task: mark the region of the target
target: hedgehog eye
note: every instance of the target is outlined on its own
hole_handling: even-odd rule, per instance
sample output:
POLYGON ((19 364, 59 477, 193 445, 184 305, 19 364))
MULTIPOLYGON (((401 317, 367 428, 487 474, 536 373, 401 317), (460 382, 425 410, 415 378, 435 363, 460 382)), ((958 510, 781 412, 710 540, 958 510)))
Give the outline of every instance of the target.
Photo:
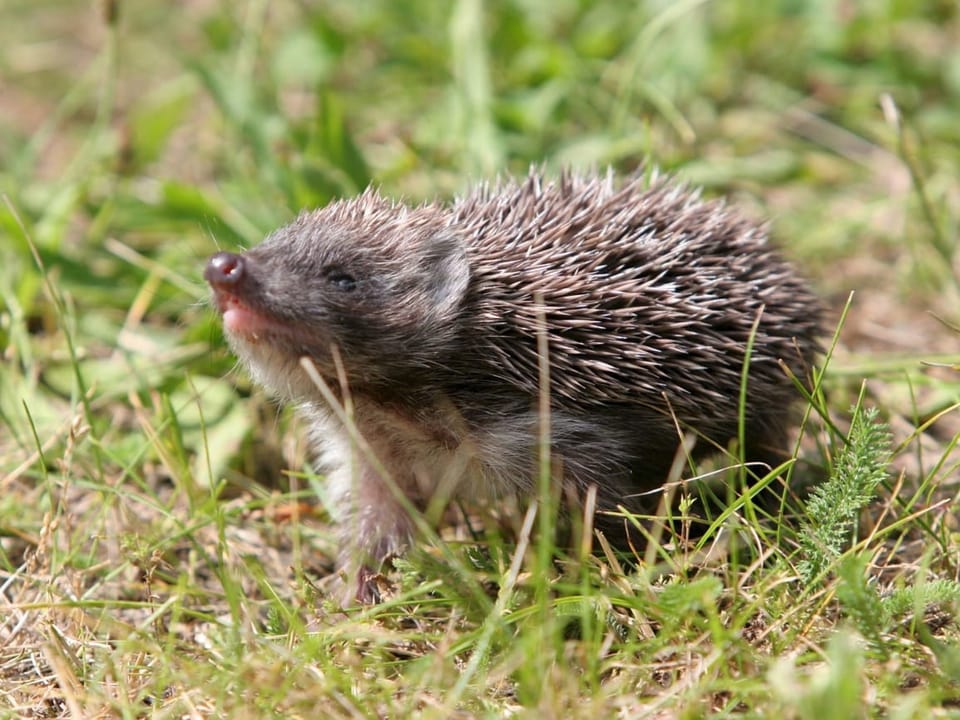
POLYGON ((348 292, 355 290, 358 283, 354 276, 338 268, 330 268, 325 271, 325 275, 328 282, 339 291, 348 292))

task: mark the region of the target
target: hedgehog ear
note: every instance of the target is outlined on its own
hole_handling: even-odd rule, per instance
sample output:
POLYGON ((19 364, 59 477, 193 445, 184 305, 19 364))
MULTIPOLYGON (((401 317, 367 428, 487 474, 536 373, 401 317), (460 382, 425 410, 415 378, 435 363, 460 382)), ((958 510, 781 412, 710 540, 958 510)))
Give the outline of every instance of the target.
POLYGON ((470 278, 470 267, 466 252, 461 238, 455 234, 439 233, 426 238, 422 247, 421 268, 425 282, 425 290, 436 311, 442 314, 452 311, 457 308, 466 293, 470 278))

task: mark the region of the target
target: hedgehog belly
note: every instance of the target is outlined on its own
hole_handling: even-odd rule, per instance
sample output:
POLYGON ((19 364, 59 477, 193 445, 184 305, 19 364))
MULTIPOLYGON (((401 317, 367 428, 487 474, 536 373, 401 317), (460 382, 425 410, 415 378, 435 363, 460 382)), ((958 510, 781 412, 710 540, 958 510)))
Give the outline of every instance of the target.
POLYGON ((484 500, 515 493, 513 473, 521 470, 507 447, 492 448, 473 430, 450 402, 445 399, 430 405, 417 406, 383 402, 361 395, 352 397, 352 422, 362 442, 355 442, 351 433, 324 403, 308 403, 300 408, 308 421, 322 468, 327 474, 327 503, 342 532, 343 564, 378 567, 383 561, 404 551, 414 536, 414 524, 404 500, 417 512, 436 502, 441 509, 452 499, 484 500))
MULTIPOLYGON (((324 403, 308 403, 301 408, 311 428, 322 468, 327 472, 327 506, 341 528, 342 567, 378 569, 384 561, 403 552, 415 537, 415 525, 409 510, 442 509, 450 500, 491 501, 509 498, 536 499, 539 471, 538 444, 546 431, 550 447, 549 470, 569 511, 583 499, 591 486, 596 487, 598 510, 610 511, 622 506, 634 510, 655 508, 660 495, 652 494, 667 478, 681 440, 668 416, 636 408, 600 408, 585 414, 552 408, 543 431, 539 413, 530 407, 530 399, 519 395, 480 405, 461 397, 455 401, 447 396, 422 405, 383 402, 361 395, 352 397, 353 421, 363 443, 357 445, 350 433, 324 403)), ((596 521, 616 545, 626 546, 624 520, 599 514, 596 521)))

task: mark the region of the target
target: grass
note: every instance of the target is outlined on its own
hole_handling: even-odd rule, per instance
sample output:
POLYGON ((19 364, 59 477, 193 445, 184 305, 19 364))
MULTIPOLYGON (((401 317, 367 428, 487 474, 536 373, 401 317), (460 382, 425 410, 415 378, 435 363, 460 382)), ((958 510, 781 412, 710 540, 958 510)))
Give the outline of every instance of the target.
POLYGON ((958 480, 957 234, 960 155, 960 17, 954 2, 652 2, 356 2, 313 7, 293 2, 137 3, 9 0, 0 11, 0 348, 0 717, 649 717, 923 718, 960 716, 958 480), (357 192, 371 181, 410 199, 452 194, 475 178, 536 163, 633 169, 646 158, 771 222, 786 252, 811 277, 842 326, 798 442, 794 479, 829 477, 801 511, 770 517, 742 490, 702 539, 685 537, 682 521, 654 535, 635 569, 625 572, 609 554, 556 551, 539 517, 515 515, 515 536, 468 538, 456 527, 403 560, 385 580, 382 605, 344 611, 330 598, 332 535, 300 426, 235 373, 200 278, 204 260, 215 249, 250 245, 301 209, 357 192))

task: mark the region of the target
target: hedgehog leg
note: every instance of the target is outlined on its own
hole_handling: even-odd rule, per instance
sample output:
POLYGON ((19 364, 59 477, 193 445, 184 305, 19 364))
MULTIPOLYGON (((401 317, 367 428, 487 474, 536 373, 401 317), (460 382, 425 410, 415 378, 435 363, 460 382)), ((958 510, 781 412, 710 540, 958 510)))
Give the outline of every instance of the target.
POLYGON ((339 520, 340 534, 340 547, 338 565, 347 576, 348 583, 354 587, 353 597, 345 598, 348 602, 354 599, 365 604, 375 603, 379 601, 376 579, 383 565, 408 547, 414 534, 414 526, 411 517, 395 496, 388 484, 363 459, 358 459, 356 468, 342 467, 327 477, 331 494, 332 511, 339 520))
MULTIPOLYGON (((636 517, 648 530, 661 514, 665 484, 669 481, 673 462, 669 452, 655 457, 647 457, 644 461, 631 463, 625 477, 607 481, 607 490, 598 495, 598 511, 615 511, 620 507, 636 517)), ((635 525, 635 520, 607 512, 598 512, 595 518, 595 524, 611 545, 625 552, 633 552, 643 548, 646 543, 645 535, 635 525)))
POLYGON ((586 417, 558 412, 553 417, 553 452, 563 479, 568 514, 572 516, 582 513, 584 499, 592 487, 596 487, 596 510, 592 519, 594 528, 603 533, 606 540, 615 548, 626 551, 642 547, 644 543, 643 535, 628 518, 615 514, 621 506, 632 514, 649 516, 655 513, 661 502, 661 488, 669 479, 672 465, 680 442, 672 425, 665 425, 659 416, 646 411, 623 412, 619 407, 605 414, 597 414, 586 417))
POLYGON ((791 457, 787 451, 788 443, 788 432, 780 419, 767 420, 763 419, 747 427, 743 455, 745 462, 757 464, 752 469, 755 475, 762 477, 791 457))

